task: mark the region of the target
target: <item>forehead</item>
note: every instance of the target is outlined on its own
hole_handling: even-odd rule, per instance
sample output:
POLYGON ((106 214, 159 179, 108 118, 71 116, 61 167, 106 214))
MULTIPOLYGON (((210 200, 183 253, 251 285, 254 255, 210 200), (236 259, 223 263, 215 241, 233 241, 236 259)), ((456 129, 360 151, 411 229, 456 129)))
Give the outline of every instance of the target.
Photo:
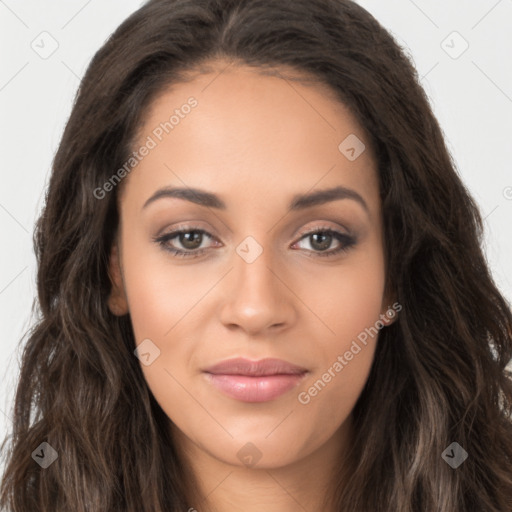
POLYGON ((268 191, 289 189, 290 195, 316 187, 323 188, 339 184, 356 187, 360 192, 375 195, 377 187, 376 165, 368 136, 357 120, 329 87, 305 75, 301 76, 286 69, 268 71, 218 62, 188 75, 185 80, 174 84, 159 94, 147 110, 137 138, 135 149, 151 139, 155 146, 130 175, 128 181, 133 183, 132 190, 147 196, 157 188, 168 185, 201 187, 208 190, 240 193, 240 184, 245 184, 244 194, 253 196, 260 193, 268 199, 268 191), (343 151, 360 143, 366 147, 356 160, 350 160, 343 151), (191 97, 195 102, 195 107, 189 108, 191 97))
POLYGON ((190 116, 195 129, 214 115, 226 121, 215 131, 232 126, 232 130, 240 127, 246 128, 240 135, 249 131, 253 133, 265 131, 272 133, 284 127, 289 128, 298 121, 293 135, 311 136, 318 132, 321 137, 326 135, 335 142, 347 130, 358 131, 362 136, 364 129, 341 100, 337 92, 314 76, 288 68, 260 68, 218 60, 203 65, 195 70, 181 73, 177 82, 164 89, 150 105, 145 114, 139 135, 147 134, 148 130, 169 118, 173 111, 180 108, 191 96, 198 100, 198 108, 194 108, 194 112, 202 115, 190 116), (271 119, 278 124, 270 126, 263 122, 267 119, 271 119))

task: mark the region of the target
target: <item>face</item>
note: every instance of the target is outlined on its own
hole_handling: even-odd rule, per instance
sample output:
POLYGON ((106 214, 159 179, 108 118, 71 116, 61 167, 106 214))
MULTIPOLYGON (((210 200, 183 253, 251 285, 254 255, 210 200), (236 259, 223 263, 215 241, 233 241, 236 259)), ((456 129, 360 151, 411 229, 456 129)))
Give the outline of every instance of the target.
POLYGON ((351 412, 369 375, 378 336, 375 328, 391 322, 385 314, 392 304, 384 296, 385 268, 377 169, 365 132, 345 107, 322 85, 300 85, 250 68, 220 70, 199 75, 188 82, 174 86, 155 100, 145 118, 136 146, 142 156, 122 184, 118 246, 112 250, 111 269, 114 285, 109 304, 116 314, 130 313, 143 374, 153 395, 171 421, 170 426, 184 445, 225 463, 241 466, 252 461, 265 468, 284 466, 319 451, 339 439, 349 423, 351 412), (280 359, 258 364, 262 359, 280 359))

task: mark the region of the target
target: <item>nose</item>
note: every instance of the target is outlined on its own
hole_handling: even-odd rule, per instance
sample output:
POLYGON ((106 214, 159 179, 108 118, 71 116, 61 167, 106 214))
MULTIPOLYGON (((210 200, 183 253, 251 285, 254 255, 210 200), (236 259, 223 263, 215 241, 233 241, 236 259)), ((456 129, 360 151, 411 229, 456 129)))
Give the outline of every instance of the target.
POLYGON ((234 268, 229 274, 229 289, 226 294, 227 298, 223 304, 220 315, 222 323, 229 329, 239 329, 252 336, 260 334, 265 335, 289 328, 296 319, 296 310, 293 299, 294 295, 291 284, 287 282, 287 273, 272 258, 271 250, 264 250, 255 260, 250 263, 235 253, 234 258, 234 268))

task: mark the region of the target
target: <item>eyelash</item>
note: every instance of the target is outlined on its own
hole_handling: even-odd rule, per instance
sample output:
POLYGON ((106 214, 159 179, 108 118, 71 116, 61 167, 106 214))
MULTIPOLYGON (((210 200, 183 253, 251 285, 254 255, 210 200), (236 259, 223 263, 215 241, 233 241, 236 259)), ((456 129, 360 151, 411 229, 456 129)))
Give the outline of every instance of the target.
MULTIPOLYGON (((198 257, 208 250, 207 248, 192 250, 183 250, 172 248, 167 243, 181 234, 194 232, 205 235, 210 238, 214 238, 211 234, 204 230, 199 228, 195 228, 191 226, 187 226, 166 234, 153 238, 154 242, 159 244, 163 249, 177 257, 184 258, 193 258, 198 257)), ((315 229, 302 234, 299 241, 314 234, 320 233, 333 235, 340 243, 340 247, 336 249, 328 251, 309 251, 320 257, 331 257, 347 251, 356 244, 357 240, 351 236, 326 227, 317 227, 315 229)))

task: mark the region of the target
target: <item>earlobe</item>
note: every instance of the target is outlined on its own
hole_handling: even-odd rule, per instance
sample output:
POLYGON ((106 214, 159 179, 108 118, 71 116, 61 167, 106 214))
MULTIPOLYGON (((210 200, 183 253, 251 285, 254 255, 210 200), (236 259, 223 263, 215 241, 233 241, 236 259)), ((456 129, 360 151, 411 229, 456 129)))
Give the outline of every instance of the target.
POLYGON ((380 317, 385 326, 389 326, 397 320, 399 312, 402 308, 401 304, 396 299, 396 297, 393 297, 389 300, 385 299, 383 303, 383 308, 380 317))
POLYGON ((118 247, 116 243, 114 243, 110 255, 108 272, 111 284, 111 291, 108 300, 108 306, 113 315, 122 316, 128 313, 129 309, 122 276, 119 253, 118 247))

